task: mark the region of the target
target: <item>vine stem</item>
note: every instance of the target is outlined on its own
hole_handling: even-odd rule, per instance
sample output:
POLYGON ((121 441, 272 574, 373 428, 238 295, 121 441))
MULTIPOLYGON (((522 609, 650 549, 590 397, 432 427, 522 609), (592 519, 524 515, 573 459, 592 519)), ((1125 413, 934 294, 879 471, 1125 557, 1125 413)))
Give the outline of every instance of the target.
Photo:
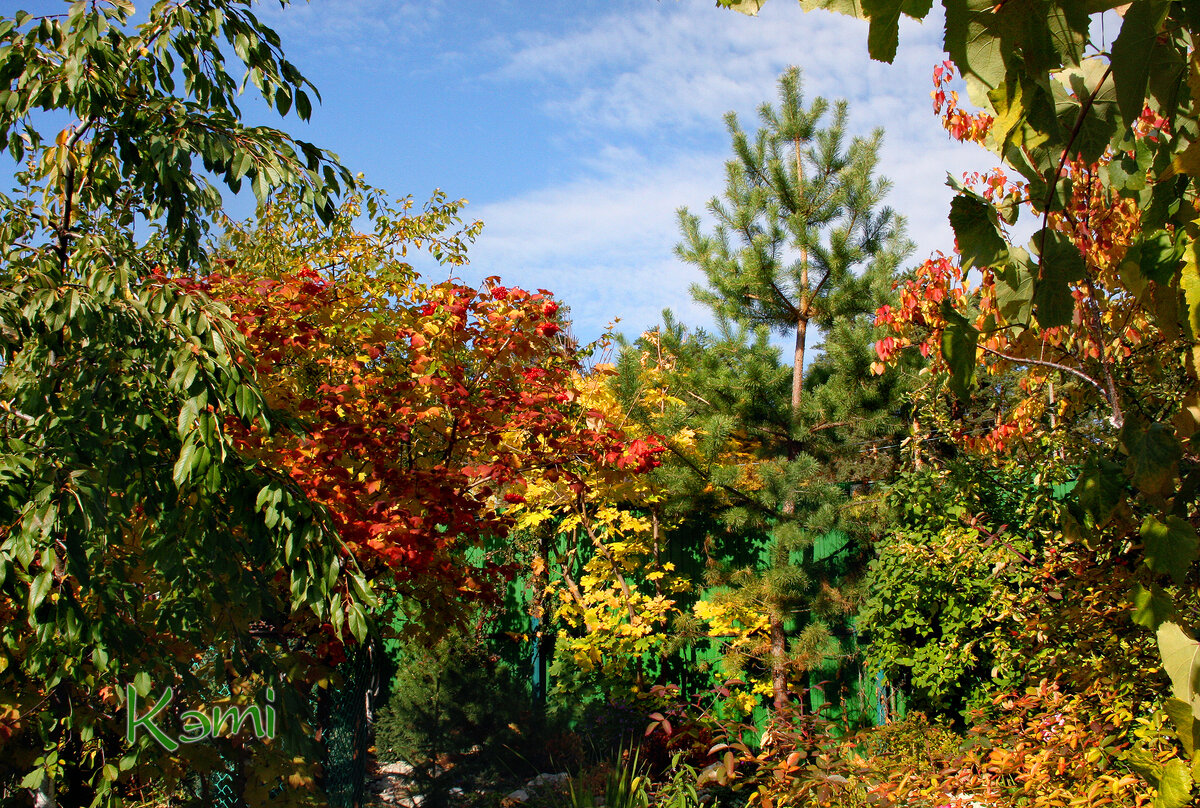
POLYGON ((1119 406, 1106 388, 1097 381, 1083 372, 1075 368, 1049 361, 1037 359, 1017 357, 1005 354, 985 346, 980 346, 984 352, 991 354, 1001 359, 1018 364, 1034 365, 1054 369, 1071 374, 1085 381, 1097 390, 1109 405, 1112 411, 1109 421, 1115 427, 1120 428, 1123 424, 1123 416, 1119 406))
POLYGON ((1041 280, 1044 261, 1046 234, 1048 226, 1048 218, 1054 197, 1054 193, 1070 154, 1071 148, 1081 130, 1086 117, 1094 103, 1095 98, 1100 88, 1112 73, 1112 67, 1110 63, 1094 89, 1082 105, 1076 121, 1069 136, 1049 187, 1047 199, 1044 206, 1041 236, 1039 243, 1039 268, 1038 279, 1041 280))

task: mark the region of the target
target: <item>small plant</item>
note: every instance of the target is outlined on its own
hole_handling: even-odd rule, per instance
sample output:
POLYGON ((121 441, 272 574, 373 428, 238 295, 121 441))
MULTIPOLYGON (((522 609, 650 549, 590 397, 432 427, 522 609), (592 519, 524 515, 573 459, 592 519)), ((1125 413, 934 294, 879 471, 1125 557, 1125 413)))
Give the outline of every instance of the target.
POLYGON ((676 753, 671 760, 671 779, 660 787, 654 802, 656 808, 699 808, 703 802, 698 786, 699 772, 683 760, 683 753, 676 753))
MULTIPOLYGON (((618 756, 615 765, 609 770, 605 783, 603 806, 607 808, 650 808, 650 779, 640 771, 639 749, 635 747, 630 751, 622 751, 618 756)), ((564 808, 597 808, 598 804, 591 789, 583 788, 577 790, 573 779, 568 785, 568 801, 564 808)))
POLYGON ((958 754, 964 739, 947 728, 931 723, 923 713, 915 712, 900 721, 887 724, 863 733, 859 750, 864 757, 875 759, 886 758, 901 770, 913 771, 938 768, 958 754))

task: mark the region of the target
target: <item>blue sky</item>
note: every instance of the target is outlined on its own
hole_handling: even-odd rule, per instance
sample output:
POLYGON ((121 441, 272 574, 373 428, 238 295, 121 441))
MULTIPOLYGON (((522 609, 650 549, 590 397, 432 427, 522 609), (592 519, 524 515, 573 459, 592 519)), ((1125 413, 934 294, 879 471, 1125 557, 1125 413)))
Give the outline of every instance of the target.
POLYGON ((394 195, 426 199, 435 188, 470 202, 466 214, 486 224, 460 277, 472 283, 495 273, 510 285, 550 289, 571 308, 578 337, 592 339, 617 317, 619 330, 633 336, 659 321, 661 308, 670 307, 686 322, 703 325, 710 319, 687 293, 700 272, 675 258, 677 208, 685 205, 698 213, 723 187, 723 165, 730 152, 722 115, 734 109, 750 129, 760 102, 775 99, 779 72, 794 63, 803 70, 806 95, 849 99, 851 131, 866 134, 879 125, 887 130, 880 171, 896 183, 889 203, 907 218, 917 260, 953 244, 946 218, 950 196, 945 173, 986 168, 990 163, 982 149, 950 142, 930 109, 931 70, 942 59, 939 9, 924 23, 902 22, 900 50, 894 66, 871 62, 866 55, 866 26, 862 22, 824 12, 804 13, 794 0, 773 0, 756 19, 716 8, 711 0, 312 0, 286 7, 264 2, 257 13, 281 34, 286 54, 323 94, 310 125, 288 119, 285 129, 338 153, 347 166, 394 195))
POLYGON ((347 165, 394 194, 426 198, 435 187, 471 201, 466 212, 486 225, 461 276, 470 283, 496 273, 508 284, 551 289, 571 308, 577 335, 588 340, 619 316, 618 329, 632 336, 658 322, 662 307, 671 307, 685 322, 703 324, 710 319, 687 293, 700 271, 677 260, 675 211, 682 205, 698 211, 721 190, 729 145, 722 115, 734 109, 749 129, 760 103, 776 96, 778 74, 790 64, 801 66, 807 95, 849 99, 851 130, 864 134, 881 125, 886 131, 881 171, 895 182, 890 204, 906 216, 918 259, 953 244, 946 218, 950 196, 945 173, 986 168, 990 164, 983 150, 950 142, 931 111, 931 68, 941 60, 941 17, 902 25, 900 53, 892 66, 869 61, 865 24, 825 12, 804 13, 794 0, 773 0, 756 19, 716 8, 712 0, 428 0, 419 4, 389 0, 312 0, 284 9, 263 5, 261 14, 282 35, 285 51, 324 95, 310 126, 290 125, 292 132, 336 151, 347 165))

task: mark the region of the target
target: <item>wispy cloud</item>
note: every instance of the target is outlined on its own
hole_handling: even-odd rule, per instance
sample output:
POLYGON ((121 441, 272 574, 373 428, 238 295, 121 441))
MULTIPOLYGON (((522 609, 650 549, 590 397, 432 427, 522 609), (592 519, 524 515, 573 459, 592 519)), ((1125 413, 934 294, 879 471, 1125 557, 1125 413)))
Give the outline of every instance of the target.
POLYGON ((545 105, 582 126, 642 132, 665 126, 710 126, 731 108, 747 114, 764 101, 763 88, 771 89, 776 76, 789 64, 802 65, 809 94, 872 100, 879 106, 859 113, 866 125, 895 120, 904 96, 917 75, 926 98, 931 65, 940 58, 938 22, 923 25, 907 22, 902 32, 903 46, 896 66, 868 62, 865 53, 865 25, 861 21, 826 13, 804 14, 792 2, 771 3, 757 19, 713 8, 709 2, 636 5, 564 33, 518 33, 511 37, 512 56, 495 73, 500 78, 543 85, 545 105))
POLYGON ((282 35, 289 46, 301 47, 308 53, 345 59, 355 57, 375 60, 403 52, 406 45, 436 29, 442 16, 444 0, 427 0, 419 4, 386 0, 313 0, 309 2, 292 2, 284 9, 276 2, 257 0, 254 9, 256 15, 282 35))
POLYGON ((691 302, 687 289, 700 273, 672 255, 678 235, 674 212, 681 204, 698 211, 723 189, 728 143, 721 118, 729 110, 738 111, 745 129, 757 126, 756 108, 776 98, 778 74, 790 63, 802 67, 807 97, 849 98, 851 131, 865 135, 878 126, 887 129, 879 170, 895 182, 888 203, 906 216, 918 259, 954 244, 946 218, 951 192, 944 184, 945 174, 985 168, 990 162, 981 150, 949 142, 932 115, 929 96, 931 67, 939 60, 940 20, 903 24, 898 62, 891 67, 866 60, 866 27, 859 21, 824 13, 802 14, 795 4, 780 1, 755 20, 713 9, 707 3, 647 5, 606 15, 562 33, 518 33, 510 36, 510 56, 489 78, 500 84, 519 85, 563 126, 558 138, 593 157, 578 160, 578 178, 483 206, 478 212, 488 226, 476 252, 476 271, 505 270, 505 275, 552 289, 572 303, 581 331, 597 328, 612 314, 620 315, 633 333, 651 325, 665 305, 706 320, 691 302))
POLYGON ((579 332, 592 337, 614 318, 619 318, 634 332, 654 323, 663 307, 682 308, 684 312, 695 314, 687 291, 695 273, 673 257, 677 207, 694 201, 702 205, 722 176, 723 155, 687 153, 667 164, 654 164, 627 150, 614 149, 601 152, 593 161, 599 174, 476 208, 473 212, 487 224, 476 246, 469 277, 476 281, 490 274, 501 274, 506 282, 531 288, 547 288, 571 305, 579 332))
POLYGON ((806 97, 848 98, 850 133, 867 135, 878 126, 887 130, 879 170, 895 182, 888 203, 907 217, 918 258, 953 244, 946 217, 951 192, 944 185, 945 174, 985 168, 991 163, 981 150, 947 141, 930 108, 931 69, 940 59, 941 20, 937 8, 924 24, 902 21, 900 50, 893 66, 868 61, 865 23, 825 12, 804 13, 793 0, 772 2, 757 19, 714 8, 710 0, 573 0, 569 6, 515 1, 398 3, 391 0, 312 0, 281 13, 262 6, 289 46, 319 56, 316 68, 355 102, 323 110, 353 132, 373 179, 387 187, 419 190, 425 178, 477 202, 467 212, 484 220, 487 228, 474 249, 468 279, 499 273, 509 283, 552 289, 572 307, 580 335, 590 338, 615 316, 631 334, 655 323, 660 309, 669 306, 695 323, 708 320, 687 294, 700 272, 675 258, 677 207, 698 211, 723 188, 729 145, 722 117, 733 109, 748 130, 757 126, 757 106, 776 97, 778 75, 791 63, 802 67, 806 97), (377 169, 393 165, 394 177, 377 169))

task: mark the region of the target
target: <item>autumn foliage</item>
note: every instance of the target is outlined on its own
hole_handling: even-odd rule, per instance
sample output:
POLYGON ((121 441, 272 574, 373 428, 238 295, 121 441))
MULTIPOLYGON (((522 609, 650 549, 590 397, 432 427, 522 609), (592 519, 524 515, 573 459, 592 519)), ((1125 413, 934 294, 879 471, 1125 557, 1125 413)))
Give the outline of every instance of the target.
POLYGON ((228 305, 246 341, 270 405, 294 428, 267 435, 254 426, 241 431, 240 449, 288 473, 316 501, 327 507, 355 562, 381 586, 453 612, 453 604, 495 597, 495 584, 511 570, 494 563, 464 564, 465 552, 486 537, 505 535, 512 523, 508 511, 529 480, 545 478, 582 490, 584 469, 598 464, 631 473, 651 467, 656 449, 652 440, 629 441, 599 412, 582 407, 576 388, 581 361, 571 342, 560 337, 559 305, 544 290, 532 293, 490 280, 481 291, 451 281, 431 287, 413 283, 389 304, 388 318, 368 317, 364 300, 307 268, 276 278, 213 274, 199 286, 228 305))

